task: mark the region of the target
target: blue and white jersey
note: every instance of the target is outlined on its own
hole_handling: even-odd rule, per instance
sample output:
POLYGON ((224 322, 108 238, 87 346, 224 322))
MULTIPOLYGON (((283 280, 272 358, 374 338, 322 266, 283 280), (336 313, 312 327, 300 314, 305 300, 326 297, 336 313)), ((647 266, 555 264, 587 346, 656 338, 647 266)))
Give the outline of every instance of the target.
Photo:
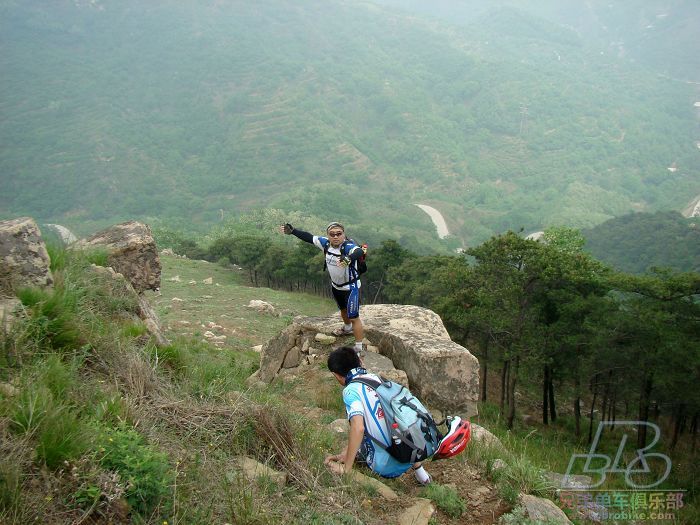
MULTIPOLYGON (((360 452, 371 470, 384 477, 390 478, 397 477, 406 472, 412 465, 408 463, 400 463, 385 450, 372 441, 369 436, 389 446, 391 438, 389 432, 377 393, 370 387, 358 382, 351 382, 343 390, 343 399, 347 414, 348 420, 357 415, 361 415, 364 420, 365 433, 361 447, 360 452)), ((368 377, 376 380, 380 380, 375 374, 364 374, 357 377, 368 377)))
MULTIPOLYGON (((347 255, 357 250, 361 250, 362 248, 349 241, 345 241, 345 253, 341 253, 340 247, 334 248, 327 237, 319 236, 313 236, 313 244, 326 253, 326 266, 328 270, 333 287, 339 290, 350 290, 350 285, 345 283, 349 283, 350 279, 350 268, 339 265, 341 255, 347 255)), ((351 264, 357 273, 356 261, 351 264)), ((361 283, 358 278, 357 283, 357 288, 361 288, 361 283)))

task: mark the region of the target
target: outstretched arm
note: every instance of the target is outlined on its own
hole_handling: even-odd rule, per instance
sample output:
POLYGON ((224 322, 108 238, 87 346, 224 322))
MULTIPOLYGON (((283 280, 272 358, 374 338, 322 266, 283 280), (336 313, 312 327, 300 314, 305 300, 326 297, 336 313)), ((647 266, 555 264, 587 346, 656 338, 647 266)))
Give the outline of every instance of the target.
POLYGON ((283 225, 282 224, 281 229, 282 233, 289 235, 293 235, 302 240, 309 243, 313 243, 313 236, 311 233, 294 228, 291 224, 287 223, 283 225))

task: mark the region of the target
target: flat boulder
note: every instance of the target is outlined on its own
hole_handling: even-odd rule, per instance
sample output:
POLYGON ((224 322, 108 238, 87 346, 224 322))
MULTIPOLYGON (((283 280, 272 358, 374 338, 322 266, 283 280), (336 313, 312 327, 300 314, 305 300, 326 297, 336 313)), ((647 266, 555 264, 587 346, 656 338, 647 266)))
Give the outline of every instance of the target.
MULTIPOLYGON (((391 360, 395 368, 405 371, 412 391, 425 403, 441 410, 455 412, 464 417, 476 416, 479 396, 479 364, 477 359, 464 347, 452 341, 439 316, 431 310, 411 305, 386 305, 363 305, 360 315, 363 322, 365 337, 380 353, 391 360)), ((337 315, 326 317, 298 318, 294 321, 304 330, 327 333, 337 326, 337 315)))
POLYGON ((161 265, 158 251, 149 226, 136 221, 130 221, 125 223, 118 224, 99 232, 88 238, 76 242, 73 246, 80 249, 95 248, 101 248, 106 250, 108 254, 107 263, 117 272, 122 274, 131 284, 138 293, 148 290, 159 290, 161 283, 161 265))
POLYGON ((476 416, 479 396, 479 364, 477 359, 464 347, 452 341, 439 316, 429 309, 407 305, 367 305, 361 313, 365 329, 365 336, 376 346, 381 354, 389 357, 397 368, 405 371, 412 391, 425 402, 442 410, 455 411, 464 417, 476 416))
POLYGON ((53 279, 50 269, 50 259, 38 226, 32 218, 24 217, 0 222, 0 296, 13 297, 18 289, 28 286, 34 286, 45 287, 53 284, 53 279))

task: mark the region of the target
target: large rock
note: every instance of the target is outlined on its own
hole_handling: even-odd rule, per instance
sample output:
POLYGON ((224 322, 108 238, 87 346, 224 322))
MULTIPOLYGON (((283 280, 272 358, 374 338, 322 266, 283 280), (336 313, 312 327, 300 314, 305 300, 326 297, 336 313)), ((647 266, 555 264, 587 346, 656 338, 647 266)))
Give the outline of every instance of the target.
POLYGON ((555 487, 559 489, 575 489, 584 490, 589 488, 593 485, 593 481, 590 476, 582 475, 567 475, 548 471, 544 473, 544 477, 555 487))
POLYGON ((368 370, 395 383, 399 383, 409 388, 411 388, 405 371, 396 369, 389 358, 380 354, 371 352, 367 352, 362 359, 365 366, 368 370))
POLYGON ((439 316, 430 310, 415 306, 393 305, 369 305, 363 308, 362 317, 365 328, 365 336, 378 348, 380 353, 390 358, 396 367, 406 372, 412 391, 428 404, 447 411, 458 411, 464 418, 476 415, 479 396, 479 362, 467 349, 451 340, 439 316))
POLYGON ((126 279, 123 275, 117 272, 111 267, 106 268, 92 264, 92 269, 94 272, 105 277, 119 282, 120 287, 123 287, 131 295, 138 305, 137 311, 139 318, 143 320, 148 332, 153 338, 156 345, 162 347, 169 345, 170 341, 164 336, 162 326, 158 316, 144 295, 136 292, 131 284, 126 279))
MULTIPOLYGON (((465 417, 476 415, 479 395, 479 361, 465 348, 452 342, 439 316, 430 310, 414 306, 392 305, 370 305, 362 307, 361 314, 365 331, 365 338, 383 355, 389 358, 395 368, 405 371, 412 391, 426 404, 445 411, 456 412, 465 417)), ((296 346, 304 348, 303 341, 307 338, 314 339, 317 333, 331 333, 338 325, 338 316, 295 318, 294 322, 276 337, 266 343, 262 349, 259 379, 269 383, 280 370, 288 353, 296 346)))
POLYGON ((536 521, 541 521, 550 524, 573 525, 565 513, 550 500, 530 495, 521 494, 520 501, 526 512, 526 517, 536 521))
POLYGON ((108 263, 115 271, 124 275, 138 293, 147 290, 159 290, 161 282, 161 265, 156 245, 149 226, 136 221, 131 221, 110 227, 74 244, 78 248, 102 248, 108 251, 108 263))
POLYGON ((482 443, 487 446, 496 448, 505 449, 505 448, 499 438, 483 427, 477 424, 472 422, 471 425, 471 441, 482 443))
POLYGON ((0 296, 12 297, 19 288, 27 286, 49 286, 54 282, 50 269, 50 259, 39 229, 35 221, 28 217, 24 217, 0 222, 0 296))

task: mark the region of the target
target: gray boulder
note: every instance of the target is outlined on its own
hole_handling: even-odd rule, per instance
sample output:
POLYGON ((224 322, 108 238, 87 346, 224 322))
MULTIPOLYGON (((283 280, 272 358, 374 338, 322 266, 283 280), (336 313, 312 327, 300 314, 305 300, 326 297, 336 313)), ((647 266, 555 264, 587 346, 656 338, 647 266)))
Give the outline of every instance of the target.
POLYGON ((526 516, 532 520, 544 522, 550 524, 572 525, 566 514, 549 499, 528 495, 521 494, 520 501, 526 512, 526 516))
POLYGON ((136 291, 140 293, 146 290, 159 290, 161 282, 161 264, 156 245, 149 226, 136 221, 121 223, 99 232, 88 238, 76 242, 73 246, 78 249, 95 248, 102 248, 108 251, 108 264, 117 272, 122 274, 131 284, 136 291))
POLYGON ((568 475, 552 472, 544 472, 544 477, 555 487, 561 489, 587 489, 591 487, 593 483, 591 476, 581 475, 568 475))
POLYGON ((105 268, 93 264, 91 268, 96 273, 106 278, 119 282, 120 287, 123 287, 133 298, 138 303, 138 308, 137 312, 140 319, 143 320, 147 330, 152 337, 157 346, 162 347, 169 345, 170 341, 164 335, 161 323, 157 314, 143 294, 137 293, 132 286, 123 275, 117 272, 111 267, 105 268))
POLYGON ((380 354, 371 352, 367 352, 362 359, 364 366, 370 371, 393 382, 398 383, 410 388, 408 379, 405 371, 397 369, 389 358, 380 354))
MULTIPOLYGON (((441 410, 458 412, 464 417, 476 416, 479 391, 479 361, 465 348, 452 342, 439 316, 430 310, 414 306, 394 305, 370 305, 362 308, 361 316, 365 330, 365 338, 384 356, 389 358, 395 368, 405 371, 411 389, 424 403, 441 410)), ((287 355, 295 346, 303 350, 305 339, 313 340, 318 333, 330 334, 338 325, 338 318, 334 315, 329 317, 319 317, 295 318, 294 323, 263 346, 258 380, 271 382, 282 367, 287 355)), ((364 359, 371 359, 369 351, 364 359)))
POLYGON ((10 332, 15 321, 21 311, 21 303, 18 299, 10 298, 5 299, 0 297, 0 335, 6 334, 10 332))
POLYGON ((53 284, 53 279, 50 269, 50 259, 39 228, 34 220, 28 217, 23 217, 11 220, 0 221, 0 296, 13 297, 19 288, 27 286, 34 286, 45 287, 53 284))

